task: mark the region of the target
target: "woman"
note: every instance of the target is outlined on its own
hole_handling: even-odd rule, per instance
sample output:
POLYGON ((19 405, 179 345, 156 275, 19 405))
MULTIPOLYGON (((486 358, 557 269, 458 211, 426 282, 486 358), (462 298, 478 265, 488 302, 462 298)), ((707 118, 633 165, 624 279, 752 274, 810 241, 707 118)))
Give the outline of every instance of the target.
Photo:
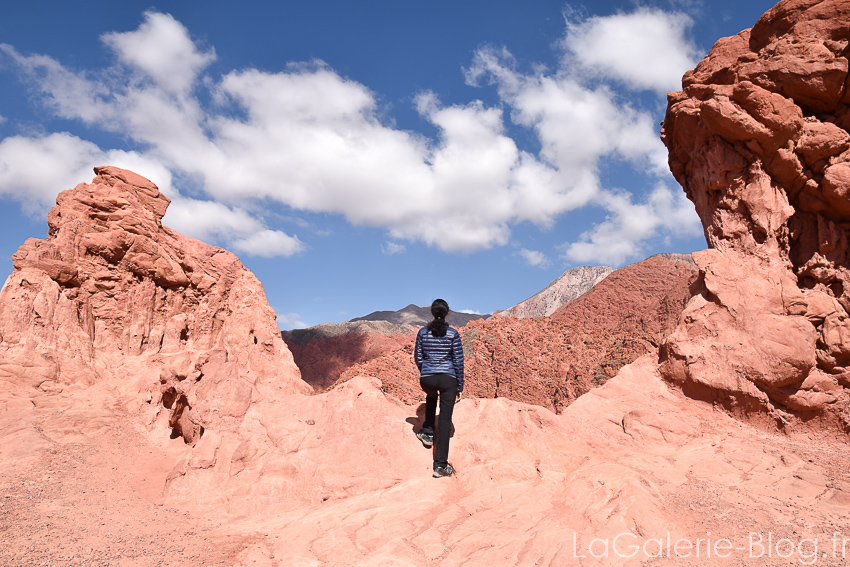
POLYGON ((435 418, 438 396, 440 404, 440 412, 438 434, 434 459, 433 477, 437 478, 452 476, 454 469, 447 461, 452 424, 452 415, 455 402, 460 399, 464 384, 464 361, 462 343, 458 331, 448 326, 445 319, 449 311, 448 302, 437 298, 431 305, 431 313, 434 318, 426 327, 421 328, 416 337, 414 357, 420 373, 420 386, 426 394, 425 420, 422 427, 417 433, 417 437, 427 449, 433 445, 435 418))

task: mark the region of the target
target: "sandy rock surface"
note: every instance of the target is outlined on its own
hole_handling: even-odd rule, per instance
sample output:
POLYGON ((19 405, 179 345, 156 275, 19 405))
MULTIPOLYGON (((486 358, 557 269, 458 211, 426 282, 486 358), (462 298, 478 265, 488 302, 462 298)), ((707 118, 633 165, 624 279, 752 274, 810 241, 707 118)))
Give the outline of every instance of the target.
POLYGON ((253 565, 276 566, 305 565, 786 565, 810 559, 813 541, 820 547, 817 565, 845 565, 841 556, 833 556, 834 533, 839 532, 837 550, 850 535, 850 458, 831 438, 792 437, 763 432, 669 389, 650 355, 627 367, 616 378, 580 398, 559 416, 543 408, 502 399, 461 400, 456 409, 450 459, 459 472, 453 479, 432 479, 430 473, 432 455, 413 436, 422 419, 420 405, 407 406, 385 396, 375 379, 357 378, 329 392, 313 396, 291 395, 282 414, 274 416, 276 450, 258 458, 228 459, 178 482, 194 486, 191 492, 166 480, 185 453, 183 440, 148 434, 131 410, 113 402, 115 392, 101 384, 81 394, 47 394, 3 414, 0 468, 0 560, 7 565, 253 565), (224 490, 209 480, 222 465, 229 478, 224 490), (706 557, 706 540, 729 557, 706 557))
POLYGON ((166 438, 160 443, 153 443, 134 417, 114 404, 114 392, 92 387, 83 393, 42 396, 34 407, 30 400, 0 414, 0 562, 5 566, 123 566, 144 567, 166 565, 201 567, 209 565, 232 566, 241 552, 259 539, 255 535, 237 534, 223 527, 218 517, 165 505, 162 493, 166 477, 184 443, 166 438))

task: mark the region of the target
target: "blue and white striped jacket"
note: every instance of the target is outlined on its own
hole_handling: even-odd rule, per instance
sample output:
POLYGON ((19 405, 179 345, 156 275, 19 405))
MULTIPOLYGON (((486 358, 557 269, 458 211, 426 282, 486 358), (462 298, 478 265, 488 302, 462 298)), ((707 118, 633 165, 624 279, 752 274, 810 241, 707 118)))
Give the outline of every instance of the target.
POLYGON ((464 358, 462 344, 459 332, 452 327, 448 327, 446 335, 442 337, 435 337, 426 327, 422 327, 418 333, 416 338, 414 356, 416 364, 422 374, 447 374, 455 376, 458 382, 458 392, 462 392, 464 385, 464 358))

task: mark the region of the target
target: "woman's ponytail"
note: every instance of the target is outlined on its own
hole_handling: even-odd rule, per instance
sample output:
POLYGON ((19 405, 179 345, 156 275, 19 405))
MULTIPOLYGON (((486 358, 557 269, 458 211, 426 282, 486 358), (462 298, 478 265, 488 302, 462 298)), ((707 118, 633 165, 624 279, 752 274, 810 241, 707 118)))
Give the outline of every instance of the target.
POLYGON ((427 326, 432 335, 439 337, 445 336, 448 328, 448 325, 445 319, 449 311, 449 307, 446 301, 442 299, 436 299, 431 306, 431 313, 434 318, 427 326))

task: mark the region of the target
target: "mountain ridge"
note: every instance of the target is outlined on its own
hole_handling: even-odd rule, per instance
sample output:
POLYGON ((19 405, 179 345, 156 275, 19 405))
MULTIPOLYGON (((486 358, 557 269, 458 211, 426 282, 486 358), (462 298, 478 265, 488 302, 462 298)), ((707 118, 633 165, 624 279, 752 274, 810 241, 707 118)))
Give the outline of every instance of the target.
MULTIPOLYGON (((399 325, 411 325, 419 327, 428 324, 433 318, 430 312, 430 306, 420 307, 412 303, 401 309, 396 311, 376 311, 367 315, 349 320, 349 322, 368 321, 385 321, 399 325)), ((479 314, 463 313, 450 310, 446 320, 450 326, 461 327, 473 320, 490 318, 490 314, 479 314)))
POLYGON ((527 299, 507 309, 493 313, 498 316, 523 318, 549 316, 553 314, 559 308, 586 293, 615 270, 607 266, 581 266, 567 270, 543 289, 527 299))

